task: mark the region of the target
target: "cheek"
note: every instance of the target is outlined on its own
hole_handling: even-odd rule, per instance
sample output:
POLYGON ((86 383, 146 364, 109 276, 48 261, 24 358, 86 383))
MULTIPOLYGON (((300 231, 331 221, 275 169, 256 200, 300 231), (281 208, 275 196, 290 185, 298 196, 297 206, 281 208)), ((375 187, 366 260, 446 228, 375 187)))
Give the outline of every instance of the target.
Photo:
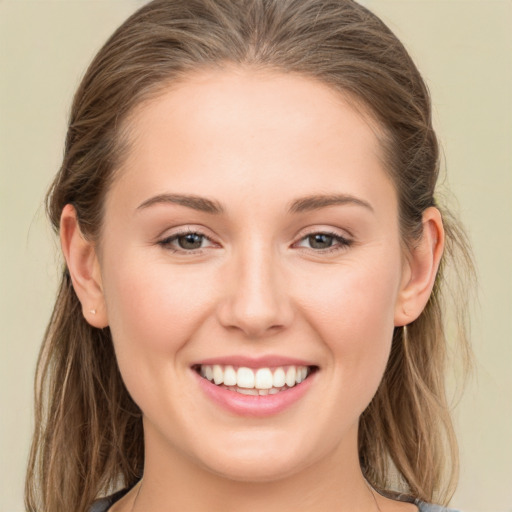
POLYGON ((126 371, 137 362, 145 363, 137 366, 146 368, 151 371, 163 365, 172 365, 176 360, 175 356, 191 337, 210 309, 211 294, 205 293, 204 287, 198 286, 202 281, 199 276, 188 276, 180 269, 161 262, 156 263, 134 257, 121 260, 117 260, 115 265, 110 265, 104 273, 109 278, 104 284, 109 323, 120 368, 126 367, 126 371))
POLYGON ((348 387, 365 400, 369 401, 378 387, 388 360, 394 327, 394 308, 399 287, 400 269, 396 259, 380 257, 380 259, 370 258, 368 265, 362 260, 350 262, 335 268, 313 281, 303 291, 301 308, 309 323, 320 336, 330 355, 331 369, 335 374, 334 378, 341 383, 340 390, 344 390, 348 387))
POLYGON ((343 328, 343 331, 350 330, 355 334, 360 331, 361 335, 368 330, 377 330, 384 325, 393 326, 395 304, 398 294, 401 273, 396 259, 388 258, 368 258, 355 261, 348 261, 316 274, 311 273, 301 293, 302 310, 307 313, 309 310, 319 324, 329 329, 343 328))
POLYGON ((196 271, 195 278, 179 268, 127 254, 115 260, 115 264, 105 267, 104 275, 109 277, 104 286, 109 323, 118 365, 123 381, 131 396, 145 414, 155 420, 160 414, 173 419, 180 414, 179 407, 185 385, 180 384, 183 377, 183 368, 186 352, 185 348, 211 309, 211 294, 206 292, 196 271), (177 383, 169 387, 169 382, 177 383))

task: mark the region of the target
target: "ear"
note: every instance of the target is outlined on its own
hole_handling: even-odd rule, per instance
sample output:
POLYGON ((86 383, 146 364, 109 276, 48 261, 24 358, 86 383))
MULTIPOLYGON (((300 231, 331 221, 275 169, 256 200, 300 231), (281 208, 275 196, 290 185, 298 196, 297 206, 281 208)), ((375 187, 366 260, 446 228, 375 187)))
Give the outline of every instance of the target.
POLYGON ((99 264, 94 244, 83 236, 79 226, 75 209, 71 204, 67 204, 62 211, 60 222, 60 239, 62 249, 72 281, 74 289, 81 303, 84 318, 91 325, 98 328, 103 328, 107 326, 108 322, 104 298, 99 264))
POLYGON ((404 268, 401 287, 395 308, 395 326, 401 326, 406 325, 418 318, 428 301, 432 291, 444 248, 444 232, 441 214, 437 208, 431 207, 424 210, 422 223, 423 229, 422 236, 418 243, 409 250, 404 268))

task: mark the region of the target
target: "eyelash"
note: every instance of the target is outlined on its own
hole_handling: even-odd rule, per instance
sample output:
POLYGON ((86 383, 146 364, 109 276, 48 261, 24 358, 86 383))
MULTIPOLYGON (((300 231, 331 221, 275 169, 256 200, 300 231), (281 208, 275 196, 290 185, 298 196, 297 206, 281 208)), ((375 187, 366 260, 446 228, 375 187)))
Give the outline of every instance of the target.
MULTIPOLYGON (((324 249, 315 249, 298 246, 298 248, 302 250, 311 251, 316 254, 326 254, 341 251, 346 249, 353 245, 353 240, 344 237, 334 232, 321 230, 323 231, 316 231, 306 234, 300 238, 298 242, 294 243, 293 246, 297 246, 297 244, 306 240, 310 237, 317 235, 322 235, 331 237, 335 245, 324 249)), ((185 230, 174 234, 159 241, 157 244, 174 253, 189 254, 187 255, 199 254, 203 252, 204 248, 193 249, 189 250, 181 248, 178 249, 172 246, 172 243, 176 241, 180 238, 189 235, 196 235, 208 241, 212 244, 216 244, 207 236, 199 231, 189 230, 185 230)))

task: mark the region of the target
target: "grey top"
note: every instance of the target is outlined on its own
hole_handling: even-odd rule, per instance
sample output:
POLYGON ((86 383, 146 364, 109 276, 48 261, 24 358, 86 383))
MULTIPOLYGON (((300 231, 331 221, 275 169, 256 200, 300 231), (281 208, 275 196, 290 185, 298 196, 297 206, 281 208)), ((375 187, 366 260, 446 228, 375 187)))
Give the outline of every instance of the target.
MULTIPOLYGON (((107 512, 110 507, 123 496, 127 493, 129 489, 124 489, 108 497, 100 499, 94 502, 89 512, 107 512)), ((417 500, 413 502, 418 506, 419 512, 459 512, 452 509, 448 509, 444 507, 438 505, 428 504, 417 500)))

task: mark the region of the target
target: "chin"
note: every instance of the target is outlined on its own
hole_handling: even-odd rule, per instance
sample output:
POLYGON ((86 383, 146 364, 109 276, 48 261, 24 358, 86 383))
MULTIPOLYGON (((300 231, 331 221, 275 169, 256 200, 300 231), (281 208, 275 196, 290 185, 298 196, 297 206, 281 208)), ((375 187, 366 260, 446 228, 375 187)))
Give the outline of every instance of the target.
POLYGON ((301 466, 297 466, 297 461, 292 461, 289 457, 285 460, 280 457, 262 460, 261 456, 253 459, 247 459, 243 460, 239 458, 233 460, 229 459, 220 464, 216 461, 213 465, 206 466, 209 471, 224 479, 234 481, 246 483, 264 483, 275 482, 286 478, 292 475, 298 471, 301 466))
POLYGON ((222 478, 234 481, 261 483, 277 481, 284 479, 298 472, 314 462, 315 457, 313 447, 307 447, 305 442, 291 441, 288 434, 287 442, 274 440, 265 442, 261 439, 249 441, 245 443, 230 443, 219 449, 213 449, 201 450, 201 465, 206 469, 222 478))

